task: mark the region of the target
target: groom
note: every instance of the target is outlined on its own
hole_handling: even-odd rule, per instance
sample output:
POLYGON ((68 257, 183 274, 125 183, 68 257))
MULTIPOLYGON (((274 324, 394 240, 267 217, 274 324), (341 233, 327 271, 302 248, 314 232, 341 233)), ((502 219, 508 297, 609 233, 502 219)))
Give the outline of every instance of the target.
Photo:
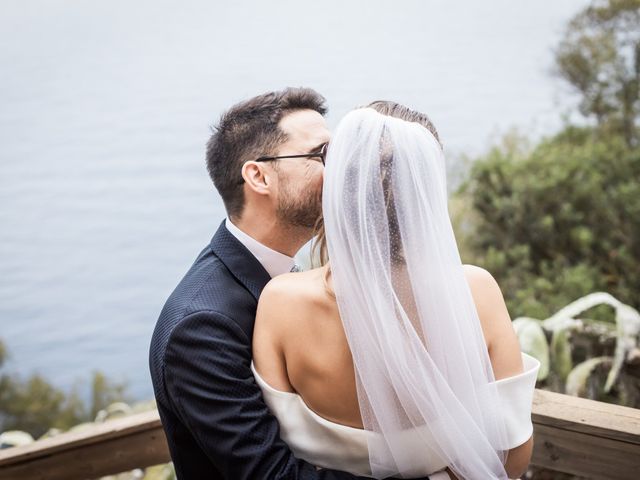
POLYGON ((207 168, 224 203, 228 216, 167 301, 158 320, 151 342, 150 367, 156 400, 178 479, 315 479, 338 480, 356 478, 346 473, 322 470, 296 458, 280 438, 277 420, 269 413, 250 369, 252 334, 258 298, 269 278, 295 269, 293 256, 312 236, 313 228, 320 214, 323 167, 321 149, 330 140, 323 116, 326 111, 324 98, 312 89, 287 89, 258 96, 234 106, 223 115, 207 145, 207 168))

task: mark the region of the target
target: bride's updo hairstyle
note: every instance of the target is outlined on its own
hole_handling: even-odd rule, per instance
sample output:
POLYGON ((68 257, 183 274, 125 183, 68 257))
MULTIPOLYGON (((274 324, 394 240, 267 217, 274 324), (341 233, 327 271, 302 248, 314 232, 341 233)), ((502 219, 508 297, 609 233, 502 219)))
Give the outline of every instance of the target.
MULTIPOLYGON (((375 110, 380 114, 419 124, 431 132, 442 148, 442 145, 438 133, 434 125, 430 119, 426 114, 416 111, 393 101, 377 100, 367 105, 357 108, 370 108, 375 110)), ((317 223, 315 231, 315 239, 311 251, 312 261, 318 259, 322 267, 329 262, 325 232, 322 216, 317 223)), ((385 193, 385 201, 389 223, 390 232, 397 232, 397 223, 389 181, 390 176, 383 172, 383 190, 385 193)), ((393 159, 391 154, 383 156, 381 163, 381 169, 391 172, 393 159)), ((393 261, 400 263, 403 261, 401 251, 399 245, 392 245, 392 251, 394 252, 393 261)))
POLYGON ((370 108, 376 110, 378 113, 403 120, 409 122, 417 123, 429 130, 440 144, 442 146, 438 133, 434 125, 426 114, 412 110, 406 106, 390 101, 379 100, 373 102, 366 106, 361 108, 370 108))

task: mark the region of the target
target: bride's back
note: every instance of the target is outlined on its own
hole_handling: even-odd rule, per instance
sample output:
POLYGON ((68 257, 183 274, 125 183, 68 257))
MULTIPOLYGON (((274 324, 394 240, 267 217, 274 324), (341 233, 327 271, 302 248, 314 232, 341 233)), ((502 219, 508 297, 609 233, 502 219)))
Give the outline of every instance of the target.
POLYGON ((357 397, 353 363, 335 299, 329 292, 326 281, 327 267, 306 272, 282 275, 271 281, 264 291, 260 301, 253 338, 253 356, 256 369, 267 383, 278 390, 298 393, 308 407, 322 417, 340 424, 362 428, 362 424, 357 397))
MULTIPOLYGON (((335 298, 332 294, 329 267, 324 267, 305 272, 281 275, 269 282, 260 299, 253 338, 253 356, 256 369, 267 383, 276 390, 298 393, 309 408, 322 417, 336 423, 359 428, 363 426, 358 402, 353 361, 335 298)), ((522 371, 517 340, 512 332, 509 316, 500 297, 496 298, 496 284, 489 273, 475 266, 465 265, 464 272, 477 308, 486 343, 493 339, 489 352, 495 377, 499 379, 515 375, 522 371)))

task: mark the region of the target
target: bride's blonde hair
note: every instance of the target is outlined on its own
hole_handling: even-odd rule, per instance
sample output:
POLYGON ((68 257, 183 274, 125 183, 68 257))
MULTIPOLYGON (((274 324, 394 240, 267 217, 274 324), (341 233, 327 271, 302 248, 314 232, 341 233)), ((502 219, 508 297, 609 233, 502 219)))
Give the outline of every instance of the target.
MULTIPOLYGON (((417 123, 421 125, 431 132, 442 148, 442 145, 438 133, 434 125, 426 114, 418 112, 398 103, 391 101, 377 100, 367 105, 357 108, 370 108, 375 110, 380 114, 394 117, 409 122, 417 123)), ((314 238, 311 249, 311 262, 314 267, 327 265, 329 261, 327 245, 324 224, 322 217, 320 217, 315 225, 314 238)), ((387 205, 393 200, 387 197, 387 205)), ((327 291, 331 291, 327 284, 327 291)))

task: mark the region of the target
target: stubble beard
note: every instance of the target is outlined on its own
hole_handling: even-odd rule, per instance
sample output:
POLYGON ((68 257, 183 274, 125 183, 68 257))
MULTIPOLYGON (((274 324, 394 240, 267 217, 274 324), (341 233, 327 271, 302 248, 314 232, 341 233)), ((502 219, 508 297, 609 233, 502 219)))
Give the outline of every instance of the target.
POLYGON ((308 229, 311 233, 315 227, 322 213, 322 188, 314 189, 310 187, 304 189, 299 193, 294 192, 289 183, 285 181, 281 185, 281 192, 279 199, 276 213, 278 219, 283 225, 296 228, 308 229))

